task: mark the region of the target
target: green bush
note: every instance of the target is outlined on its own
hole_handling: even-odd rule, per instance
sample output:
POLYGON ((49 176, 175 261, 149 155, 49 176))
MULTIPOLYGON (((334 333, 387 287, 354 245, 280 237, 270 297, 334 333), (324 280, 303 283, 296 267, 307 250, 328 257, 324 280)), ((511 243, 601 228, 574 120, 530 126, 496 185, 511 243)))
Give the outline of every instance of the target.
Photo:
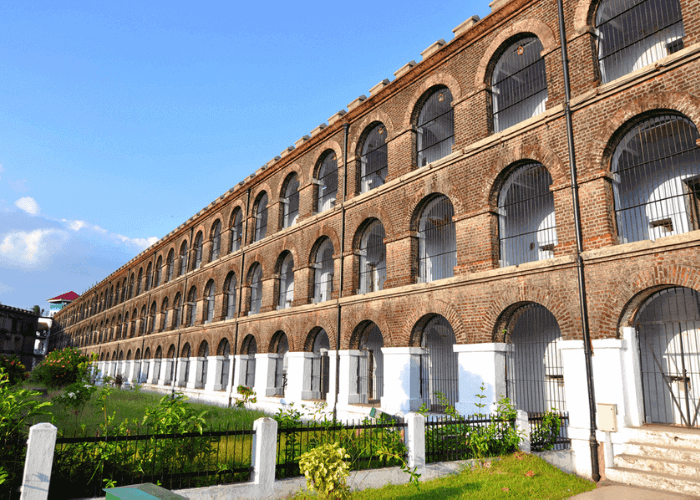
POLYGON ((532 432, 532 445, 534 449, 545 451, 553 449, 559 436, 561 423, 561 418, 556 409, 557 408, 552 408, 543 415, 542 421, 541 425, 532 432))
POLYGON ((49 387, 63 387, 88 378, 88 374, 91 358, 80 353, 79 349, 72 347, 67 347, 62 350, 50 352, 46 357, 32 372, 32 378, 37 381, 42 383, 49 387))
POLYGON ((299 462, 300 469, 306 478, 309 491, 318 493, 320 498, 344 499, 349 497, 349 488, 346 483, 349 472, 349 465, 343 460, 350 457, 342 447, 337 443, 321 445, 303 454, 299 462))
POLYGON ((17 356, 13 355, 9 356, 0 356, 0 368, 3 368, 9 380, 9 385, 15 385, 23 381, 29 377, 29 375, 24 365, 17 356))

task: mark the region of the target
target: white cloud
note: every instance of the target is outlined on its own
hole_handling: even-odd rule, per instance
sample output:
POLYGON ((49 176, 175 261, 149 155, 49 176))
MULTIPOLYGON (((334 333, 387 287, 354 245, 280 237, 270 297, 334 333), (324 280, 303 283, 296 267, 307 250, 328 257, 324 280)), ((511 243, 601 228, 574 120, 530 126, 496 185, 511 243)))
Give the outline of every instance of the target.
POLYGON ((60 221, 69 229, 76 232, 80 231, 82 229, 90 230, 109 237, 127 245, 136 247, 140 250, 144 250, 158 241, 158 237, 138 238, 132 238, 111 232, 97 225, 94 225, 82 220, 75 220, 61 219, 60 221))
POLYGON ((112 235, 122 242, 133 245, 137 247, 141 250, 143 250, 149 247, 158 241, 158 237, 138 238, 130 238, 116 233, 112 233, 112 235))
POLYGON ((15 203, 15 205, 22 210, 32 215, 38 215, 40 211, 40 207, 34 199, 30 197, 25 197, 18 199, 15 203))
POLYGON ((55 253, 61 248, 63 244, 68 238, 68 233, 59 229, 38 229, 29 232, 25 231, 11 231, 4 236, 0 245, 0 256, 3 257, 7 264, 18 267, 32 268, 41 266, 55 253))

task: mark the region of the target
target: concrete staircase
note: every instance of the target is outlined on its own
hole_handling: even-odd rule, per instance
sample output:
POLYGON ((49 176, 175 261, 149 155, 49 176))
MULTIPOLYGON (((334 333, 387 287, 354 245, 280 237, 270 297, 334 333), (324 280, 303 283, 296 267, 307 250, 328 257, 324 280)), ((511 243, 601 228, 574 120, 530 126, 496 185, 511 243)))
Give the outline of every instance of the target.
POLYGON ((606 468, 606 478, 616 482, 700 497, 700 430, 666 426, 647 426, 640 428, 625 428, 627 444, 622 446, 624 452, 614 455, 614 468, 606 468))

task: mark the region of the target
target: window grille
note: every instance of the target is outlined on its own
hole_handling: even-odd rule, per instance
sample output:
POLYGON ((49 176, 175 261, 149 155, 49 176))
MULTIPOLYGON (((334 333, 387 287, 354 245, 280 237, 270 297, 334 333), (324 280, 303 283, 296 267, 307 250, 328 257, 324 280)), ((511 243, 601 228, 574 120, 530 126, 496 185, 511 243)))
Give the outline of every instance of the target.
POLYGON ((162 356, 162 348, 159 346, 156 351, 154 361, 154 377, 153 379, 157 384, 160 379, 161 370, 162 356))
POLYGON ((501 56, 495 66, 491 80, 492 86, 493 124, 496 133, 539 114, 545 111, 547 98, 547 87, 545 61, 541 54, 543 48, 541 43, 537 37, 528 37, 517 41, 510 45, 501 56))
POLYGON ((313 356, 311 366, 311 389, 314 399, 325 399, 328 392, 329 380, 329 360, 328 351, 330 348, 328 336, 325 330, 321 329, 316 335, 313 346, 313 356))
POLYGON ((232 220, 230 240, 230 252, 235 252, 241 249, 242 224, 242 212, 240 209, 236 209, 232 220))
POLYGON ((453 218, 454 214, 453 206, 448 198, 442 195, 430 201, 424 209, 419 222, 418 243, 419 273, 418 282, 423 283, 453 277, 456 264, 456 236, 453 218))
POLYGON ((220 378, 219 378, 222 391, 226 389, 228 384, 228 380, 230 368, 230 345, 227 339, 223 339, 222 342, 223 346, 219 349, 223 358, 222 360, 220 378))
POLYGON ((314 268, 314 302, 317 303, 323 302, 331 299, 333 290, 334 266, 333 255, 334 251, 333 244, 327 237, 319 247, 316 253, 315 263, 311 266, 314 268))
POLYGON ((162 268, 162 257, 159 256, 157 262, 155 271, 154 286, 154 287, 158 287, 160 285, 162 268))
POLYGON ((417 146, 418 166, 422 167, 452 153, 452 146, 454 142, 454 116, 451 104, 452 96, 448 88, 440 88, 433 93, 423 105, 418 117, 417 130, 417 146))
POLYGON ((226 319, 231 319, 235 317, 236 313, 236 294, 237 280, 235 274, 230 274, 228 281, 228 286, 226 292, 226 319))
POLYGON ((180 325, 181 317, 181 313, 180 294, 178 293, 175 298, 174 302, 173 313, 173 328, 178 328, 180 325))
POLYGON ((454 352, 455 336, 452 328, 448 321, 442 316, 436 316, 427 323, 422 334, 421 343, 422 353, 420 357, 420 394, 423 402, 431 411, 443 412, 445 408, 435 393, 441 393, 452 406, 458 401, 458 355, 454 352))
POLYGON ((172 344, 168 352, 169 380, 166 382, 170 385, 174 383, 175 377, 175 368, 176 370, 175 362, 176 362, 175 358, 176 354, 175 353, 175 349, 172 344))
POLYGON ((361 354, 358 364, 357 383, 357 393, 359 394, 361 403, 375 405, 380 404, 383 393, 383 354, 381 350, 383 346, 383 338, 380 330, 378 326, 374 325, 370 332, 362 338, 359 346, 361 354))
POLYGON ((152 266, 150 262, 147 268, 145 279, 145 291, 147 291, 150 289, 152 276, 152 266))
POLYGON ((275 385, 276 395, 284 396, 287 382, 287 365, 288 359, 287 354, 289 350, 288 341, 286 334, 282 333, 278 340, 276 352, 278 356, 275 365, 275 385))
POLYGON ((244 372, 245 374, 244 385, 249 388, 253 388, 255 383, 256 363, 255 355, 258 353, 256 339, 252 336, 248 336, 245 348, 244 349, 244 353, 246 354, 244 372))
POLYGON ((163 300, 161 310, 162 319, 160 331, 166 331, 168 327, 168 310, 169 302, 167 297, 163 300))
MULTIPOLYGON (((116 305, 118 305, 120 301, 120 284, 118 283, 116 287, 115 304, 116 305)), ((122 299, 123 301, 123 298, 122 299)))
POLYGON ((201 232, 199 232, 196 237, 195 242, 195 258, 194 269, 199 269, 201 265, 202 260, 203 242, 203 237, 201 232))
POLYGON ((509 345, 506 358, 506 372, 507 394, 516 407, 531 414, 543 413, 555 407, 558 412, 566 412, 563 366, 558 344, 562 339, 558 323, 552 313, 539 304, 529 304, 515 311, 516 319, 506 337, 506 341, 509 345))
POLYGON ((141 286, 143 278, 143 271, 144 270, 140 269, 138 275, 138 277, 136 285, 136 296, 138 296, 141 292, 141 286))
POLYGON ((602 0, 596 12, 596 33, 598 48, 598 57, 602 83, 607 83, 646 66, 683 48, 684 28, 679 0, 602 0))
POLYGON ((174 264, 174 253, 172 249, 171 249, 168 255, 167 260, 167 280, 168 282, 172 280, 173 276, 174 264))
POLYGON ((380 123, 375 126, 370 132, 364 142, 362 150, 362 155, 360 159, 361 167, 361 194, 384 184, 388 173, 387 145, 386 141, 387 131, 385 126, 380 123))
POLYGON ((531 163, 518 168, 509 175, 500 191, 498 201, 500 263, 502 267, 553 258, 555 254, 554 250, 558 242, 557 236, 553 194, 550 190, 552 179, 546 168, 538 163, 531 163))
POLYGON ((361 239, 360 246, 360 262, 359 271, 360 293, 363 294, 372 292, 382 290, 386 277, 386 247, 384 242, 385 234, 384 228, 380 221, 375 220, 366 228, 361 239))
POLYGON ((687 118, 675 115, 658 115, 642 121, 625 135, 615 150, 612 157, 613 188, 618 235, 622 243, 638 241, 685 233, 692 230, 700 229, 700 154, 695 143, 700 137, 694 124, 687 118))
POLYGON ((279 292, 278 309, 291 308, 294 297, 294 261, 291 253, 287 253, 282 263, 280 271, 280 281, 279 292))
POLYGON ((147 322, 148 320, 146 306, 143 306, 141 313, 141 317, 140 334, 144 334, 146 332, 147 322))
POLYGON ((155 328, 156 314, 156 304, 154 301, 151 306, 150 312, 150 316, 148 328, 148 333, 153 333, 155 328))
POLYGON ((260 312, 262 299, 262 269, 260 265, 256 264, 251 275, 250 286, 250 302, 249 315, 257 314, 260 312))
MULTIPOLYGON (((118 319, 118 324, 116 332, 116 336, 115 334, 117 340, 121 338, 123 324, 121 314, 118 319)), ((128 313, 126 313, 125 320, 126 323, 128 323, 128 313)))
POLYGON ((263 193, 258 200, 255 206, 255 236, 254 241, 259 241, 266 236, 268 210, 268 198, 266 193, 263 193))
POLYGON ((131 299, 133 296, 134 277, 134 276, 133 272, 129 283, 129 286, 128 299, 131 299))
POLYGON ((180 254, 180 276, 186 274, 187 268, 187 262, 188 246, 186 240, 181 247, 180 254))
POLYGON ((187 326, 194 326, 196 320, 197 310, 197 294, 196 287, 192 287, 189 294, 188 299, 188 317, 187 326))
POLYGON ((216 221, 212 234, 212 242, 211 255, 210 262, 218 259, 220 252, 221 235, 220 230, 220 222, 216 221))
POLYGON ((200 370, 199 387, 204 388, 206 384, 208 371, 208 359, 209 351, 208 344, 205 340, 200 347, 200 349, 198 357, 200 358, 201 366, 200 370))
POLYGON ((184 358, 182 362, 184 366, 182 367, 183 374, 183 378, 179 382, 179 387, 185 387, 189 379, 190 359, 190 348, 189 344, 185 344, 183 349, 183 353, 181 357, 184 358))
POLYGON ((286 187, 284 197, 281 201, 283 208, 283 227, 288 228, 297 223, 299 212, 299 181, 297 175, 293 174, 289 179, 286 187))
POLYGON ((206 293, 205 312, 205 323, 212 323, 214 319, 215 297, 215 290, 214 283, 210 282, 207 287, 206 293))
POLYGON ((338 175, 337 156, 333 151, 329 151, 324 155, 318 174, 318 189, 317 212, 321 213, 334 207, 336 202, 338 186, 338 175))

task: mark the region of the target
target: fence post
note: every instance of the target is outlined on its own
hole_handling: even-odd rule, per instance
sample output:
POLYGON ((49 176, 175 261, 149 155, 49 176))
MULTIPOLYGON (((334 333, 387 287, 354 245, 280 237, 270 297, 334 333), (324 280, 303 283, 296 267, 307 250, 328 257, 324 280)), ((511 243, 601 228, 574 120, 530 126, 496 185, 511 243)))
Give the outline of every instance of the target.
POLYGON ((522 451, 527 453, 531 453, 531 431, 529 422, 528 417, 528 413, 522 410, 517 410, 516 425, 516 429, 519 434, 521 434, 521 440, 518 447, 522 451))
POLYGON ((408 456, 407 465, 411 468, 415 467, 418 474, 423 474, 425 469, 425 417, 418 413, 411 412, 407 414, 406 419, 407 426, 406 431, 406 442, 408 450, 408 456))
POLYGON ((26 458, 21 489, 21 500, 47 500, 48 496, 55 445, 57 434, 57 428, 49 423, 40 423, 31 427, 29 433, 26 458))
POLYGON ((257 486, 258 498, 268 498, 273 494, 276 468, 276 455, 277 433, 278 424, 273 418, 266 417, 255 420, 252 452, 253 478, 253 483, 257 486))

